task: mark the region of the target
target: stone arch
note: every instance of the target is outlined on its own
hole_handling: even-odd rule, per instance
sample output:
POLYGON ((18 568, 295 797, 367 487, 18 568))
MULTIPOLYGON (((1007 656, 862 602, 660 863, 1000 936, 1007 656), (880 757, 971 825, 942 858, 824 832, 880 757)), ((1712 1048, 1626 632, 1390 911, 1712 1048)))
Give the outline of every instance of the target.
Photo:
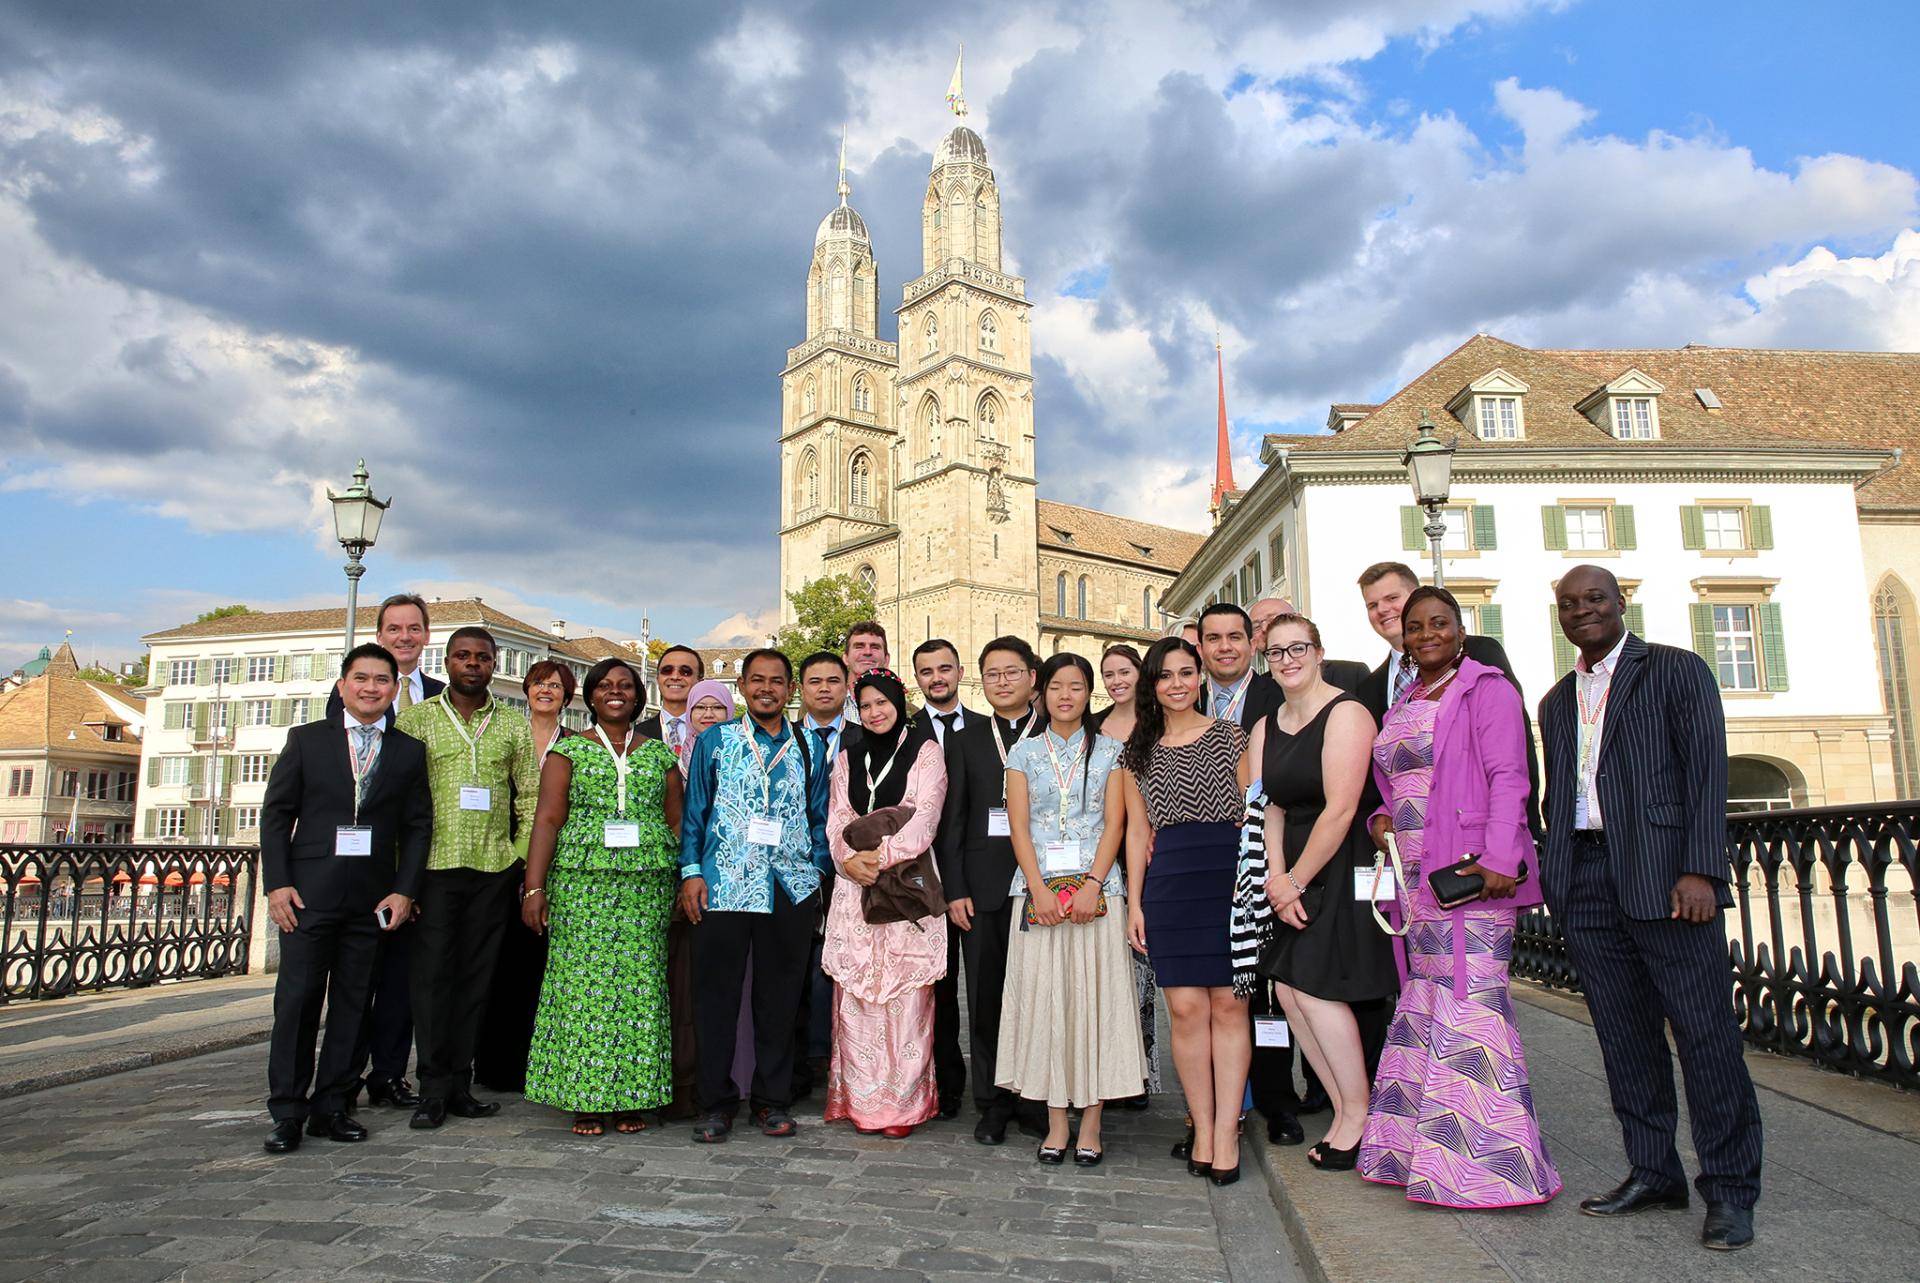
POLYGON ((849 503, 855 507, 872 507, 873 488, 872 483, 873 465, 871 453, 864 448, 855 452, 849 464, 849 503))
POLYGON ((985 352, 998 353, 1002 350, 999 345, 999 321, 993 310, 989 308, 981 313, 978 323, 978 340, 980 349, 985 352))
POLYGON ((819 457, 814 447, 808 446, 802 452, 795 475, 794 508, 798 513, 818 506, 820 489, 819 480, 819 457))
POLYGON ((1728 758, 1728 808, 1730 812, 1780 809, 1807 805, 1806 777, 1797 765, 1785 759, 1755 754, 1742 754, 1728 758))
POLYGON ((922 399, 916 419, 917 457, 923 459, 938 455, 940 451, 940 410, 938 400, 931 392, 922 399))
POLYGON ((872 383, 864 372, 855 376, 852 386, 852 406, 855 411, 870 413, 873 409, 872 383))
POLYGON ((981 394, 976 406, 975 421, 977 435, 983 439, 1002 440, 1003 423, 1005 419, 1005 406, 998 394, 991 389, 981 394))

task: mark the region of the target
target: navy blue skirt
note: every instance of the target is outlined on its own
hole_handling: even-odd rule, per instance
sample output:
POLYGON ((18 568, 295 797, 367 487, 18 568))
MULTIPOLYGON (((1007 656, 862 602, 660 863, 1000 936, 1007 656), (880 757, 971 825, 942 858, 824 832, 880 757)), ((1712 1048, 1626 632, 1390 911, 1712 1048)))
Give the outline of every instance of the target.
POLYGON ((1141 896, 1149 955, 1159 987, 1224 987, 1232 985, 1229 930, 1233 884, 1238 861, 1239 825, 1226 822, 1191 822, 1157 829, 1141 896))

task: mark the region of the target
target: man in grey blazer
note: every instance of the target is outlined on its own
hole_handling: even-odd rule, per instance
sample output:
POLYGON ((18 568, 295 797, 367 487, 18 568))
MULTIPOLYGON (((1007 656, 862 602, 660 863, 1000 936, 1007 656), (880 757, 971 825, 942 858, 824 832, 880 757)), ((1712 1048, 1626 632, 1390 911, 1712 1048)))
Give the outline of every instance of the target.
POLYGON ((1581 1202, 1582 1213, 1602 1217, 1687 1208, 1688 1190, 1675 1142, 1677 1103, 1666 1036, 1669 1025, 1678 1051, 1700 1171, 1695 1183, 1708 1206, 1701 1242, 1712 1250, 1734 1250, 1751 1244, 1762 1157, 1761 1119, 1731 1004, 1727 938, 1720 911, 1732 904, 1726 830, 1727 750, 1718 679, 1692 651, 1647 643, 1624 628, 1624 597, 1614 576, 1602 567, 1581 564, 1566 573, 1555 589, 1559 627, 1580 653, 1575 667, 1546 696, 1539 711, 1546 759, 1546 842, 1540 875, 1547 905, 1561 926, 1588 1001, 1631 1171, 1617 1189, 1581 1202))

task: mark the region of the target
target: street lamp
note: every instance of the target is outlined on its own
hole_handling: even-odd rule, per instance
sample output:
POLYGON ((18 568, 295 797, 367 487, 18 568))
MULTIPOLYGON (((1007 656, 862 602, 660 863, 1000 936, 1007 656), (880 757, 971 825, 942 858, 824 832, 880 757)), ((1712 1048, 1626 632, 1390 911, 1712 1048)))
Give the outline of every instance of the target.
POLYGON ((365 571, 360 559, 375 543, 384 513, 392 500, 382 501, 374 497, 368 485, 370 475, 362 458, 353 475, 354 484, 345 493, 336 494, 329 489, 327 493, 332 504, 336 537, 349 556, 345 567, 348 583, 345 647, 350 652, 355 643, 358 581, 365 571))
POLYGON ((1428 413, 1422 410, 1418 439, 1403 453, 1402 464, 1407 467, 1417 504, 1426 512, 1425 533, 1429 541, 1433 562, 1434 585, 1444 587, 1443 546, 1446 528, 1443 512, 1449 497, 1452 465, 1455 448, 1453 441, 1441 443, 1428 413))

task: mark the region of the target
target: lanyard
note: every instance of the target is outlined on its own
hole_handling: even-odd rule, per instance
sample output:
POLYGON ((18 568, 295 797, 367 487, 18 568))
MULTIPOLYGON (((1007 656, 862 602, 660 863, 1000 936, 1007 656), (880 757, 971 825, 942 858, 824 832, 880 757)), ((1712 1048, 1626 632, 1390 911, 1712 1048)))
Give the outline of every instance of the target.
POLYGON ((871 757, 867 762, 864 769, 869 795, 868 803, 870 811, 877 794, 879 784, 888 778, 908 737, 903 733, 892 754, 887 760, 885 765, 876 777, 871 768, 871 757))
MULTIPOLYGON (((1010 747, 1002 739, 998 715, 988 715, 992 739, 1000 760, 1002 788, 1000 805, 1003 809, 1006 803, 1004 778, 1008 754, 1010 747)), ((1014 737, 1013 744, 1018 745, 1028 734, 1039 721, 1039 714, 1030 712, 1025 726, 1014 737)))
MULTIPOLYGON (((1578 782, 1580 792, 1585 795, 1590 791, 1588 787, 1598 739, 1598 729, 1611 693, 1612 673, 1607 673, 1606 685, 1598 700, 1589 707, 1587 690, 1576 678, 1576 691, 1582 734, 1578 782)), ((1585 686, 1592 685, 1590 674, 1585 686)))
POLYGON ((1245 674, 1222 712, 1217 715, 1221 720, 1237 722, 1244 704, 1247 692, 1251 684, 1252 672, 1245 674))
POLYGON ((469 747, 473 781, 476 785, 481 783, 478 749, 478 741, 484 737, 497 707, 491 700, 476 732, 469 733, 460 717, 454 710, 450 702, 443 700, 441 706, 447 718, 461 738, 469 747))
POLYGON ((612 758, 617 780, 617 817, 624 821, 627 802, 628 780, 631 764, 627 754, 634 739, 634 728, 629 725, 621 750, 616 753, 603 728, 596 723, 594 727, 595 734, 612 758))
MULTIPOLYGON (((1067 840, 1068 804, 1070 793, 1070 779, 1072 766, 1088 760, 1086 735, 1084 729, 1080 733, 1082 737, 1080 745, 1069 759, 1066 768, 1062 768, 1054 747, 1054 736, 1048 733, 1044 737, 1050 764, 1060 793, 1059 802, 1060 836, 1062 841, 1067 840)), ((1087 803, 1087 782, 1084 778, 1081 801, 1083 813, 1087 803)))
MULTIPOLYGON (((354 783, 353 816, 354 826, 358 826, 358 811, 365 781, 372 773, 380 751, 381 737, 376 728, 375 733, 365 737, 366 744, 364 754, 356 742, 361 736, 349 733, 350 772, 354 783)), ((349 731, 361 729, 361 724, 355 723, 349 731)))
POLYGON ((541 753, 542 760, 549 755, 561 737, 562 731, 560 727, 556 724, 556 729, 541 753))
POLYGON ((749 748, 762 774, 763 796, 763 813, 770 815, 772 811, 771 793, 772 789, 772 773, 780 764, 795 742, 791 735, 786 736, 770 762, 766 758, 759 747, 753 726, 744 726, 742 730, 749 748))

